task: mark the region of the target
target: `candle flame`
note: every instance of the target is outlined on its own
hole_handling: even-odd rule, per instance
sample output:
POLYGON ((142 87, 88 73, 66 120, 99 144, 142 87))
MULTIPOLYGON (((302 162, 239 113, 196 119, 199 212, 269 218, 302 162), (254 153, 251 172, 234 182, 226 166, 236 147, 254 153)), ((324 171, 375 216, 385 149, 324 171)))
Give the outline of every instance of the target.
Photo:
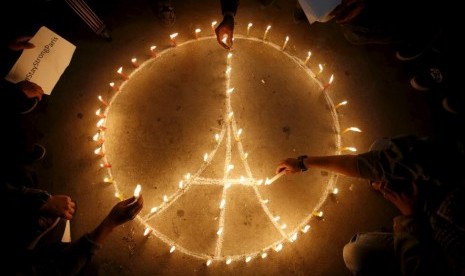
POLYGON ((340 150, 342 151, 346 151, 357 152, 357 149, 354 147, 345 147, 340 150))
POLYGON ((221 226, 217 232, 217 235, 220 236, 221 236, 222 232, 223 232, 223 228, 221 226))
POLYGON ((240 179, 239 181, 242 185, 245 181, 245 177, 244 176, 240 176, 240 179))
POLYGON ((243 129, 239 129, 237 132, 237 137, 239 138, 241 135, 243 131, 243 129))
POLYGON ((302 230, 303 233, 307 233, 310 229, 310 225, 305 225, 305 226, 302 230))
POLYGON ((292 234, 291 238, 290 236, 290 241, 293 242, 297 240, 298 234, 296 231, 294 234, 292 234))
POLYGON ((232 53, 228 53, 227 58, 230 59, 232 58, 232 53))
POLYGON ((134 191, 134 196, 135 198, 139 198, 141 191, 141 185, 139 184, 138 183, 134 191))
POLYGON ((150 211, 151 214, 152 212, 152 214, 156 212, 157 212, 158 208, 156 207, 152 207, 150 211))
POLYGON ((114 82, 110 82, 109 84, 113 89, 115 87, 115 83, 114 82))
POLYGON ((339 189, 338 188, 334 188, 332 191, 332 194, 337 195, 339 193, 339 189))
POLYGON ((136 63, 137 61, 137 59, 135 57, 131 59, 131 61, 132 63, 136 63))
POLYGON ((323 216, 323 212, 321 211, 314 211, 312 214, 317 217, 322 218, 323 216))
POLYGON ((152 51, 152 53, 155 49, 156 51, 157 46, 154 45, 150 47, 150 51, 152 51))
POLYGON ((112 183, 113 181, 113 179, 109 177, 105 177, 104 180, 105 183, 112 183))
POLYGON ((96 125, 98 126, 96 127, 100 127, 99 128, 103 126, 105 122, 105 119, 103 118, 99 120, 96 125))
POLYGON ((151 228, 147 227, 146 229, 145 227, 144 234, 142 235, 147 236, 152 232, 151 228))
POLYGON ((349 102, 347 101, 346 100, 341 102, 335 106, 336 109, 342 106, 347 104, 349 102))
POLYGON ((226 203, 225 199, 222 199, 220 203, 220 209, 223 209, 224 208, 226 203))
POLYGON ((93 151, 95 152, 94 153, 97 155, 101 154, 102 150, 102 149, 103 148, 99 147, 93 151))
POLYGON ((262 199, 262 203, 266 204, 270 201, 267 199, 263 200, 262 199))
POLYGON ((234 113, 233 112, 229 112, 228 117, 228 118, 230 121, 233 117, 234 113))
POLYGON ((212 264, 212 260, 211 259, 207 260, 206 265, 206 266, 210 266, 212 264))
POLYGON ((283 244, 281 243, 279 244, 275 247, 275 251, 278 252, 282 250, 283 246, 283 244))
POLYGON ((362 132, 359 128, 355 127, 350 127, 345 129, 344 129, 342 133, 345 133, 349 131, 358 132, 362 132))
POLYGON ((332 83, 334 79, 334 75, 332 74, 329 80, 328 84, 331 84, 332 83))
POLYGON ((246 264, 247 263, 251 261, 252 257, 251 256, 247 256, 245 259, 246 264))
POLYGON ((231 94, 234 90, 234 88, 229 88, 227 91, 228 94, 231 94))
POLYGON ((101 109, 98 109, 95 114, 98 116, 102 115, 101 114, 101 109))
POLYGON ((195 28, 195 33, 197 33, 197 34, 201 32, 201 29, 197 28, 196 30, 195 28))
POLYGON ((280 220, 280 216, 277 216, 272 219, 276 222, 280 220))
POLYGON ((205 163, 207 161, 209 156, 208 153, 205 153, 203 159, 205 163))
POLYGON ((253 23, 248 23, 248 28, 251 28, 253 25, 253 23))
POLYGON ((229 164, 227 167, 227 172, 229 172, 234 169, 234 165, 233 164, 229 164))
POLYGON ((212 21, 211 25, 213 29, 213 27, 217 24, 217 21, 212 21))
POLYGON ((267 253, 265 252, 264 251, 261 255, 261 258, 264 259, 267 257, 267 253))
POLYGON ((242 159, 247 159, 248 157, 248 153, 244 153, 242 157, 244 158, 242 159))
POLYGON ((163 197, 163 201, 166 202, 170 201, 169 200, 167 195, 164 195, 163 197))
POLYGON ((228 265, 231 264, 232 260, 230 257, 226 260, 226 264, 228 265))
POLYGON ((262 185, 264 180, 263 179, 259 179, 257 182, 257 185, 262 185))
POLYGON ((177 37, 178 35, 178 33, 174 33, 170 35, 170 38, 173 39, 177 37))
POLYGON ((308 53, 307 57, 310 58, 312 54, 311 51, 308 51, 308 53))
POLYGON ((215 136, 214 136, 216 141, 218 142, 220 138, 220 135, 219 134, 215 134, 215 136))
POLYGON ((323 69, 323 65, 321 64, 318 65, 319 69, 319 73, 322 73, 323 69))
POLYGON ((290 41, 289 40, 289 36, 286 36, 285 41, 286 42, 290 41))
POLYGON ((268 178, 266 178, 265 183, 265 185, 270 185, 272 183, 270 179, 268 178))
POLYGON ((171 253, 173 253, 175 251, 176 247, 173 245, 172 247, 171 245, 170 252, 171 253))
POLYGON ((123 70, 123 69, 122 65, 117 71, 118 74, 122 74, 123 70))
POLYGON ((287 228, 287 226, 288 225, 284 224, 282 225, 281 226, 282 231, 283 230, 287 228))
POLYGON ((266 29, 266 31, 269 31, 271 29, 271 25, 268 25, 266 29))
POLYGON ((179 185, 179 189, 183 189, 184 185, 184 183, 182 180, 180 181, 178 187, 179 185))

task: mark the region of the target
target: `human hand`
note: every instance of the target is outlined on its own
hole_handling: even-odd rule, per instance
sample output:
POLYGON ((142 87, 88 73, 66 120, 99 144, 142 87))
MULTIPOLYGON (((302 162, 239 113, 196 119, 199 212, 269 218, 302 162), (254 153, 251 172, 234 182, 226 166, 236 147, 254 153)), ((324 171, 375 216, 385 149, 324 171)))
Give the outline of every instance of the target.
POLYGON ((60 217, 69 220, 71 220, 75 211, 75 204, 69 196, 63 195, 55 195, 50 197, 42 207, 39 212, 45 216, 54 217, 60 217))
POLYGON ((286 175, 288 173, 294 173, 301 172, 301 170, 299 166, 299 160, 296 158, 288 158, 280 163, 277 168, 276 170, 276 174, 281 173, 279 172, 285 171, 286 175))
POLYGON ((215 31, 217 38, 218 43, 226 49, 228 49, 228 50, 232 47, 233 41, 234 21, 234 17, 231 15, 225 15, 222 22, 221 22, 215 30, 215 31), (224 37, 226 37, 226 41, 224 43, 223 40, 224 37))
POLYGON ((136 216, 141 210, 143 206, 143 199, 141 194, 138 198, 134 197, 134 196, 123 201, 118 202, 112 209, 108 215, 105 219, 106 225, 112 228, 114 228, 130 220, 133 220, 136 216))
POLYGON ((361 13, 364 9, 364 2, 361 0, 342 0, 341 4, 336 7, 330 14, 336 18, 336 22, 339 24, 345 24, 349 23, 361 13))
POLYGON ((20 90, 24 92, 24 93, 29 99, 36 98, 40 101, 41 100, 44 93, 43 89, 38 85, 35 83, 31 82, 27 80, 24 80, 17 83, 16 84, 16 85, 20 90))
POLYGON ((30 49, 35 47, 36 46, 28 41, 33 37, 27 36, 20 36, 22 37, 18 37, 12 41, 9 42, 8 45, 9 48, 14 51, 20 51, 24 49, 30 49))
POLYGON ((417 184, 415 182, 411 182, 413 193, 409 194, 402 192, 396 192, 391 190, 387 188, 384 188, 380 190, 385 198, 395 205, 404 216, 409 216, 413 215, 418 211, 420 199, 418 188, 417 184))

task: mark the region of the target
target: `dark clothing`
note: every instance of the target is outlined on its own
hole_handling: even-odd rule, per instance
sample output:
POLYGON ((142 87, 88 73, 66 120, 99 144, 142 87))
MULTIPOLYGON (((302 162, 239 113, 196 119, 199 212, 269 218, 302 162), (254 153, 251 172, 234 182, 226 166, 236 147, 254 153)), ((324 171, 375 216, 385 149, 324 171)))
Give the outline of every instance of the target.
POLYGON ((40 234, 46 230, 39 222, 40 216, 40 209, 50 196, 48 192, 31 187, 37 186, 37 181, 34 173, 24 168, 17 168, 17 172, 11 172, 7 175, 0 175, 0 214, 4 223, 0 229, 0 237, 3 251, 7 253, 1 259, 2 273, 6 271, 6 275, 75 275, 89 262, 91 258, 101 246, 92 241, 87 234, 73 243, 67 243, 56 242, 51 244, 39 245, 29 250, 30 245, 40 234))
POLYGON ((361 177, 375 181, 384 181, 387 187, 400 193, 412 193, 407 187, 411 187, 411 183, 415 182, 419 187, 421 196, 425 200, 420 214, 413 216, 399 216, 394 219, 394 251, 400 265, 400 269, 404 275, 424 275, 438 271, 456 273, 465 272, 465 179, 463 172, 465 165, 465 148, 463 143, 459 141, 443 141, 413 136, 400 136, 390 139, 383 139, 384 148, 376 149, 358 155, 358 168, 361 177))
POLYGON ((236 14, 239 3, 239 0, 221 0, 222 15, 226 15, 224 14, 230 12, 233 13, 235 16, 236 14))

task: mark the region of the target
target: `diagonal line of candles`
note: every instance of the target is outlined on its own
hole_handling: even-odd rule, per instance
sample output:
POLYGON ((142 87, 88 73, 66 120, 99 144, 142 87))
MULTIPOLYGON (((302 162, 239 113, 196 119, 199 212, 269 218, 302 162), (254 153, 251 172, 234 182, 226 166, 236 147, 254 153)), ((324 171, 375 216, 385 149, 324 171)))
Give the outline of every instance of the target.
MULTIPOLYGON (((323 219, 323 212, 319 209, 328 194, 336 195, 340 192, 335 185, 330 185, 322 199, 314 210, 306 217, 302 223, 290 231, 279 215, 273 214, 268 207, 269 200, 262 197, 257 187, 264 185, 269 185, 278 180, 285 172, 279 173, 270 178, 262 179, 254 178, 247 160, 249 155, 244 149, 241 141, 244 134, 244 130, 238 127, 231 104, 231 97, 236 90, 230 86, 232 69, 232 53, 228 52, 226 59, 226 68, 225 72, 226 82, 225 94, 226 98, 225 123, 220 132, 214 135, 215 146, 210 152, 206 152, 202 157, 203 162, 196 173, 186 173, 179 182, 177 191, 171 195, 164 195, 161 204, 152 208, 145 216, 138 216, 138 220, 145 226, 143 236, 154 235, 169 245, 169 252, 173 253, 177 250, 191 256, 205 260, 205 265, 210 266, 214 261, 223 262, 228 265, 235 261, 243 260, 247 263, 258 258, 265 259, 271 251, 280 252, 286 242, 293 242, 297 240, 299 233, 307 233, 310 229, 309 221, 313 217, 323 219), (223 187, 221 198, 219 202, 219 221, 216 246, 214 255, 194 252, 180 245, 147 223, 157 214, 160 214, 194 185, 218 185, 223 187), (223 236, 229 230, 225 228, 225 212, 227 205, 226 201, 228 189, 234 185, 240 185, 252 187, 263 210, 280 235, 281 239, 258 251, 247 254, 228 256, 222 255, 223 236), (226 150, 223 177, 219 179, 200 177, 213 159, 225 139, 226 150), (229 177, 235 166, 231 162, 232 148, 231 144, 236 142, 239 156, 247 175, 234 178, 229 177)), ((120 87, 113 82, 108 83, 114 92, 110 101, 105 100, 101 95, 97 96, 101 106, 95 113, 99 119, 97 123, 97 133, 93 136, 93 140, 98 143, 98 147, 93 152, 102 159, 100 167, 107 170, 107 176, 102 180, 106 183, 111 183, 115 188, 115 197, 122 201, 124 197, 113 178, 112 167, 105 154, 105 143, 106 119, 112 102, 120 92, 123 85, 138 68, 144 64, 139 64, 136 58, 131 58, 131 64, 136 70, 129 75, 125 74, 122 66, 116 72, 123 81, 120 87)), ((307 69, 310 76, 318 80, 323 92, 329 101, 338 137, 349 132, 361 133, 360 129, 356 127, 347 127, 341 131, 337 117, 337 110, 348 104, 346 100, 334 105, 328 94, 331 85, 334 79, 332 74, 328 82, 322 86, 319 78, 324 70, 323 64, 318 64, 318 73, 314 74, 308 67, 312 54, 309 50, 305 60, 294 58, 299 64, 307 69)), ((218 22, 214 21, 211 24, 213 35, 200 38, 201 29, 194 29, 194 35, 195 39, 187 41, 181 44, 177 42, 178 33, 174 33, 169 36, 171 47, 157 53, 157 46, 153 45, 149 48, 152 59, 178 46, 205 39, 215 38, 215 27, 218 22)), ((268 37, 272 26, 268 25, 265 30, 261 41, 281 51, 289 56, 285 51, 289 41, 289 36, 286 36, 281 47, 269 41, 268 37)), ((341 147, 338 142, 338 153, 358 151, 355 147, 341 147)), ((256 38, 251 38, 250 34, 253 23, 248 23, 247 28, 247 36, 238 37, 255 41, 260 41, 256 38)), ((134 191, 134 196, 138 198, 142 189, 141 185, 137 184, 134 191)))

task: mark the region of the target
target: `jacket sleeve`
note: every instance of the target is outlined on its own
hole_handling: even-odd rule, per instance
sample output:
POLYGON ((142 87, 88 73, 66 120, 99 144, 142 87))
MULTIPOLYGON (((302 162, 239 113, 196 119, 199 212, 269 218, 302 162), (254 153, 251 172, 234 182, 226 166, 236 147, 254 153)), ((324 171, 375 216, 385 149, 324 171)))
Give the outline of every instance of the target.
POLYGON ((222 14, 224 15, 227 13, 233 13, 235 17, 239 3, 239 0, 221 0, 221 1, 222 14))

